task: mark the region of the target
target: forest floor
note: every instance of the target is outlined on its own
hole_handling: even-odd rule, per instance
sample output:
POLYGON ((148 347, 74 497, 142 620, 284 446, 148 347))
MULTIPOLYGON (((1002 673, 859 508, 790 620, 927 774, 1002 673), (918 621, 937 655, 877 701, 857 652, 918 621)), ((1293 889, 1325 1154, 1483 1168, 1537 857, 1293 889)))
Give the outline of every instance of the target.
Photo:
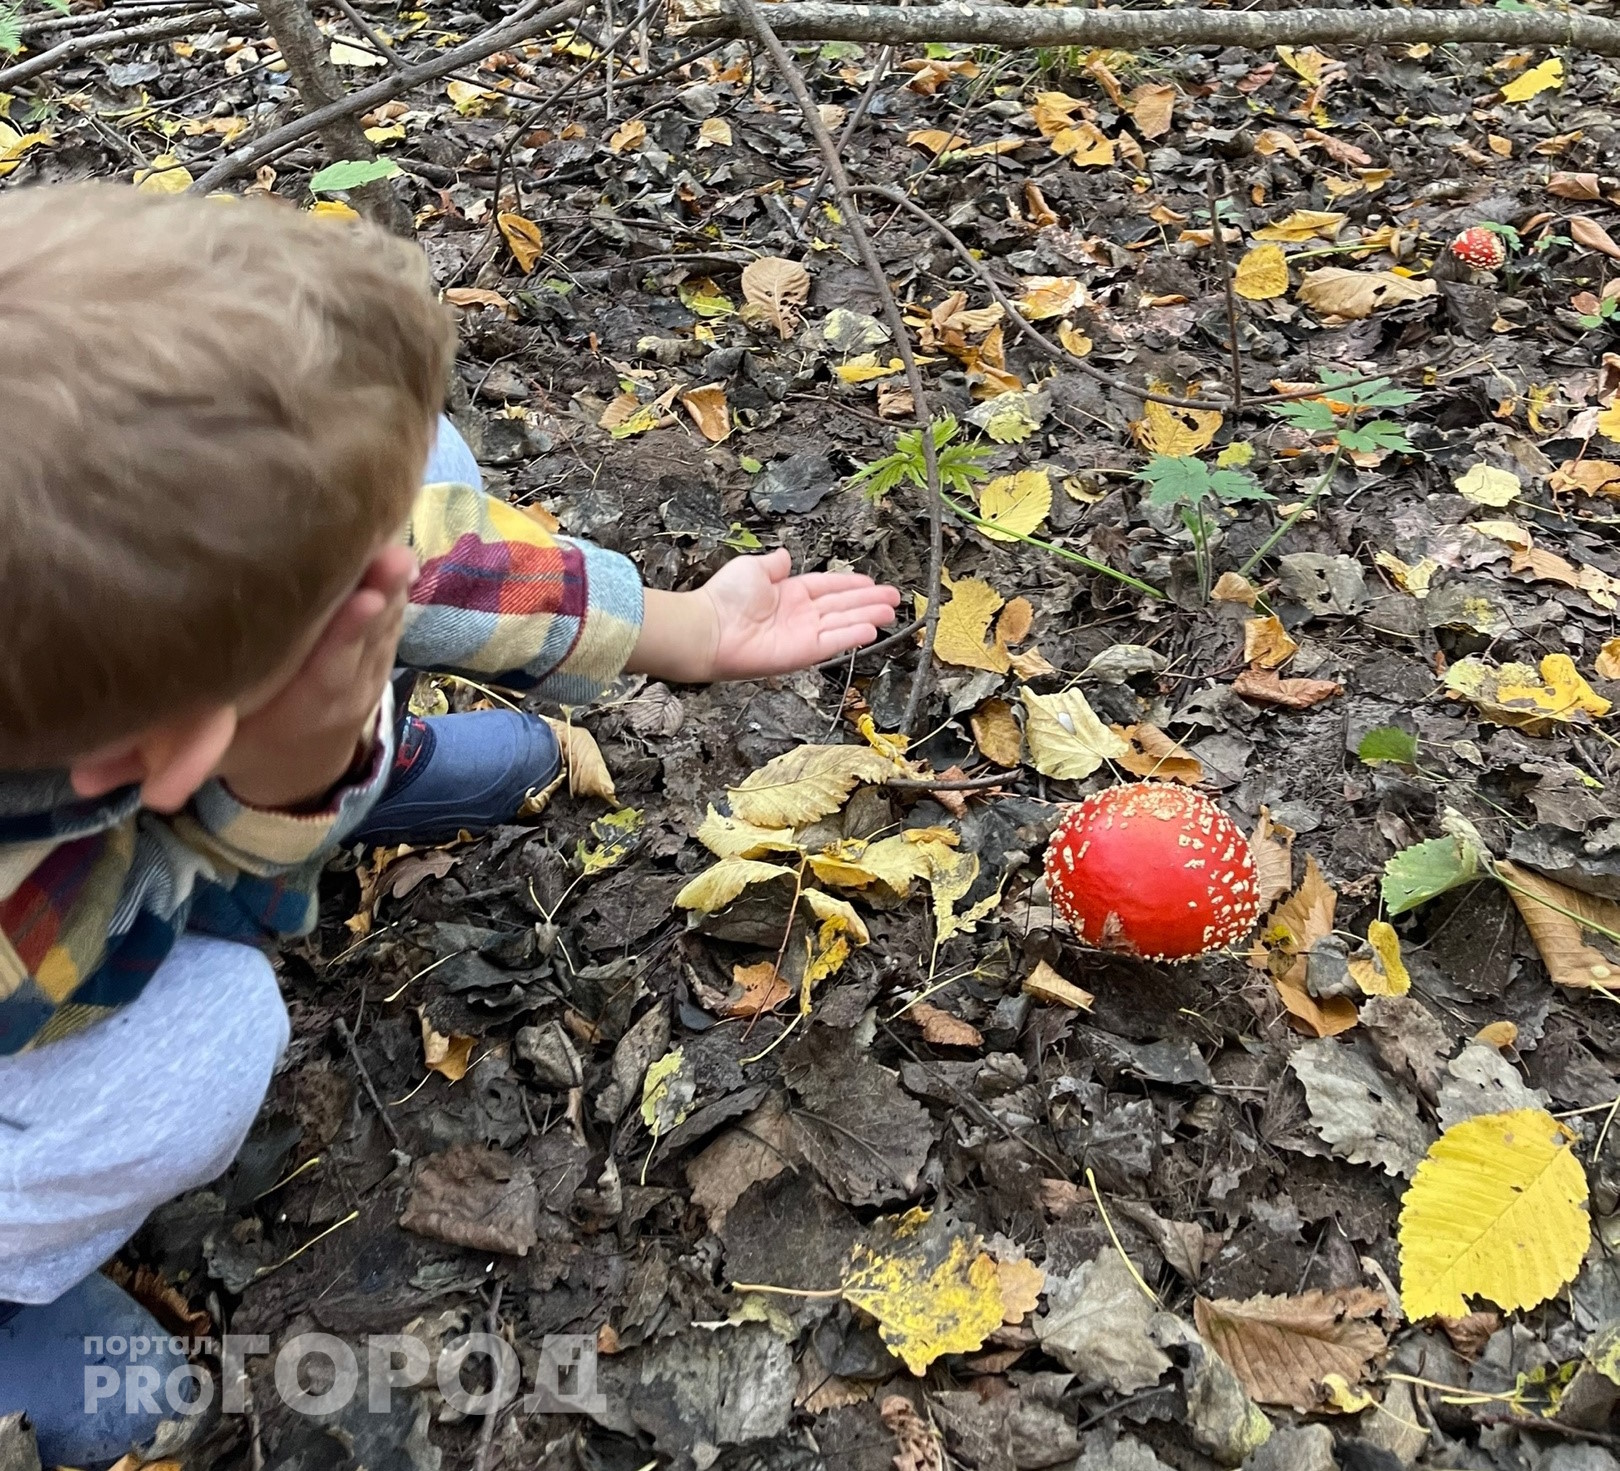
MULTIPOLYGON (((882 745, 903 720, 917 638, 785 680, 686 690, 629 680, 568 720, 595 739, 614 798, 588 758, 538 815, 438 851, 343 854, 331 867, 319 933, 278 958, 295 1040, 253 1137, 227 1180, 161 1210, 126 1253, 218 1332, 455 1338, 490 1325, 515 1347, 530 1389, 548 1335, 595 1345, 600 1402, 590 1414, 461 1414, 429 1387, 311 1419, 279 1402, 268 1357, 250 1360, 256 1415, 213 1424, 191 1457, 245 1467, 775 1468, 1150 1471, 1214 1466, 1615 1468, 1611 1405, 1562 1393, 1620 1307, 1615 1265, 1620 1016, 1609 991, 1569 984, 1618 952, 1543 953, 1506 885, 1483 877, 1393 917, 1380 878, 1396 852, 1454 833, 1596 902, 1620 898, 1620 754, 1599 709, 1620 691, 1620 442, 1604 408, 1620 384, 1611 317, 1620 288, 1617 69, 1604 58, 1459 47, 1355 51, 1086 53, 831 45, 794 51, 835 135, 870 89, 868 116, 842 152, 854 181, 902 189, 961 240, 1068 358, 1034 352, 940 235, 879 199, 864 214, 923 361, 930 412, 955 416, 956 503, 1027 502, 1023 531, 1150 585, 1158 597, 947 513, 943 549, 954 611, 908 751, 913 786, 867 781, 797 824, 729 905, 674 901, 717 857, 696 833, 751 771, 803 745, 882 745), (1192 781, 1256 838, 1271 918, 1233 952, 1167 966, 1079 945, 1046 903, 1040 856, 1061 804, 1135 774, 1192 781), (1589 1179, 1594 1240, 1578 1275, 1525 1310, 1409 1322, 1398 1303, 1402 1196, 1440 1128, 1510 1108, 1560 1116, 1589 1179), (1151 409, 1129 389, 1231 397, 1230 304, 1245 399, 1351 376, 1313 411, 1151 409), (977 863, 895 884, 859 869, 863 843, 915 828, 977 863), (1170 494, 1137 477, 1153 453, 1253 477, 1211 484, 1202 560, 1170 494), (1476 224, 1508 226, 1501 270, 1460 269, 1446 243, 1476 224), (1371 923, 1395 917, 1409 991, 1361 957, 1371 923), (1046 699, 1068 690, 1098 717, 1066 750, 1046 699), (931 792, 923 771, 995 782, 931 792)), ((463 328, 455 410, 496 493, 635 559, 652 587, 689 587, 738 550, 786 545, 800 568, 854 567, 927 598, 928 498, 909 478, 876 499, 848 477, 893 451, 913 412, 874 287, 854 256, 784 82, 748 45, 634 34, 605 59, 593 29, 527 45, 367 116, 463 328), (760 257, 804 264, 807 300, 750 308, 740 274, 760 257)), ((192 175, 296 106, 263 35, 216 32, 76 59, 13 97, 14 130, 41 133, 5 184, 133 175, 168 154, 192 175)), ((500 17, 439 6, 366 14, 409 60, 500 17)), ((307 208, 314 146, 281 156, 252 186, 307 208)), ((347 80, 381 76, 351 23, 331 15, 347 80)), ((418 686, 424 709, 502 697, 442 680, 418 686)))

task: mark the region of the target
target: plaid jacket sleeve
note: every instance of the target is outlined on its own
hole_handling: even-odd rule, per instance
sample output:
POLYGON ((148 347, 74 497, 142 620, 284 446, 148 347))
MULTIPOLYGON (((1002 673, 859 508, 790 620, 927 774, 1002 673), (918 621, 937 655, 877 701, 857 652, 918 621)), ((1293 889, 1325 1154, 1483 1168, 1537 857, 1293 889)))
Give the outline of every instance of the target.
POLYGON ((642 583, 634 564, 622 555, 553 534, 525 513, 467 485, 425 485, 415 503, 407 538, 418 554, 422 573, 411 592, 398 659, 409 668, 464 675, 538 693, 559 704, 584 704, 621 673, 637 641, 643 614, 642 583))

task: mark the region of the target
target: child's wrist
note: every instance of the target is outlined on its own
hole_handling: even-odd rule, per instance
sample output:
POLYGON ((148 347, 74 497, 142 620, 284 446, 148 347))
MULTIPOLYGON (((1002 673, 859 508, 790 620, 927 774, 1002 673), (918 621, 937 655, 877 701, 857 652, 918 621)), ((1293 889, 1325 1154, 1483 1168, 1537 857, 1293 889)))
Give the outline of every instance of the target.
POLYGON ((718 611, 712 598, 702 589, 686 592, 670 592, 649 588, 644 590, 643 624, 626 672, 644 674, 674 683, 707 683, 715 678, 720 632, 718 611))

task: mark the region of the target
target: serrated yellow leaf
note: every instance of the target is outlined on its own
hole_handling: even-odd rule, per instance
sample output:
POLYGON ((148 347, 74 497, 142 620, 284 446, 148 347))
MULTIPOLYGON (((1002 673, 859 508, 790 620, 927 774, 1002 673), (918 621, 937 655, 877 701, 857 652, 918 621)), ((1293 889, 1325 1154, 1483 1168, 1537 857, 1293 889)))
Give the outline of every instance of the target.
POLYGON ((1339 212, 1299 210, 1282 220, 1254 231, 1252 237, 1258 240, 1285 243, 1302 243, 1318 236, 1331 242, 1348 216, 1339 212))
POLYGON ((1016 541, 1018 537, 1031 535, 1043 522, 1051 509, 1052 489, 1048 473, 1043 470, 1027 470, 994 478, 982 486, 979 495, 981 516, 996 527, 981 525, 976 529, 991 539, 1004 542, 1016 541))
POLYGON ((1504 101, 1517 103, 1526 101, 1544 91, 1562 86, 1564 78, 1563 61, 1555 57, 1544 61, 1503 86, 1501 94, 1504 101))
POLYGON ((730 903, 748 887, 783 876, 791 876, 795 870, 781 865, 746 859, 724 859, 709 869, 699 874, 680 890, 673 901, 676 907, 695 910, 702 913, 713 913, 730 903))
POLYGON ((695 836, 715 855, 722 858, 757 858, 765 853, 776 851, 791 852, 800 851, 792 829, 787 827, 766 828, 729 816, 723 816, 711 805, 695 836))
POLYGON ((1474 704, 1485 718, 1500 725, 1522 728, 1533 734, 1546 734, 1550 722, 1576 722, 1609 714, 1611 703, 1591 689, 1567 654, 1544 655, 1537 670, 1524 663, 1510 663, 1494 668, 1474 655, 1451 664, 1444 681, 1447 691, 1474 704))
POLYGON ((1104 725, 1077 688, 1044 697, 1025 687, 1020 693, 1027 711, 1025 734, 1033 765, 1043 774, 1059 779, 1077 780, 1091 775, 1104 761, 1129 755, 1130 744, 1104 725))
POLYGON ((769 829, 812 822, 839 809, 860 782, 880 782, 897 771, 896 763, 866 746, 805 745, 778 756, 727 792, 732 812, 742 820, 769 829))
POLYGON ((176 156, 170 152, 155 156, 150 167, 136 170, 135 175, 135 186, 138 192, 165 194, 183 194, 191 186, 193 179, 189 171, 178 163, 176 156))
POLYGON ((1410 976, 1402 960, 1398 935, 1390 924, 1382 920, 1374 920, 1369 926, 1367 939, 1375 958, 1350 960, 1349 972, 1364 994, 1371 995, 1403 996, 1408 993, 1411 985, 1410 976))
POLYGON ((503 211, 497 214, 498 229, 523 274, 532 272, 544 253, 544 241, 541 229, 535 222, 515 212, 503 211))
POLYGON ((935 639, 934 653, 943 662, 969 668, 979 668, 1003 674, 1009 666, 1009 656, 1005 648, 988 641, 990 621, 1003 604, 1003 598, 987 583, 974 577, 952 581, 947 574, 942 581, 952 597, 941 607, 935 639))
POLYGON ((1454 481, 1454 487, 1459 495, 1476 504, 1497 508, 1505 507, 1520 495, 1522 487, 1519 477, 1511 472, 1479 463, 1473 466, 1454 481))
POLYGON ((879 363, 875 353, 869 352, 860 355, 836 367, 834 371, 840 380, 847 384, 858 384, 892 376, 904 370, 903 362, 898 358, 891 358, 886 365, 879 363))
MULTIPOLYGON (((1194 456, 1210 444, 1223 422, 1222 411, 1178 408, 1152 401, 1145 403, 1142 419, 1132 423, 1131 428, 1140 445, 1150 453, 1172 457, 1194 456)), ((1150 389, 1157 393, 1165 393, 1168 386, 1156 381, 1150 389)))
POLYGON ((1399 1224, 1402 1306, 1413 1321, 1435 1316, 1460 1317, 1469 1312, 1468 1297, 1482 1297, 1507 1310, 1530 1308, 1548 1299, 1577 1273, 1590 1243, 1586 1176, 1572 1149, 1574 1133, 1542 1110, 1519 1110, 1470 1118, 1450 1128, 1430 1148, 1404 1198, 1399 1224))
POLYGON ((984 433, 996 443, 1021 443, 1036 431, 1038 424, 1028 411, 1025 394, 1014 391, 999 395, 995 408, 983 422, 984 433))
POLYGON ((1251 249, 1240 260, 1234 275, 1234 289, 1239 296, 1249 300, 1267 300, 1285 295, 1289 285, 1289 275, 1286 255, 1278 244, 1266 244, 1251 249))

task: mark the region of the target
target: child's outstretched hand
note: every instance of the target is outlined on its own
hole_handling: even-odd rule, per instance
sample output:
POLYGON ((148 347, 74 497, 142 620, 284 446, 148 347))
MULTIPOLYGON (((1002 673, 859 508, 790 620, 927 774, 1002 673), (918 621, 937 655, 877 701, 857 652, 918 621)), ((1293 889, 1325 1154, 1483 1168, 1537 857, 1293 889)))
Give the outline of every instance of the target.
POLYGON ((629 668, 661 678, 690 683, 757 678, 794 672, 875 640, 880 627, 893 623, 901 595, 895 587, 877 584, 865 574, 814 573, 792 576, 790 553, 780 549, 766 555, 737 557, 692 593, 668 593, 647 589, 643 632, 629 668))

